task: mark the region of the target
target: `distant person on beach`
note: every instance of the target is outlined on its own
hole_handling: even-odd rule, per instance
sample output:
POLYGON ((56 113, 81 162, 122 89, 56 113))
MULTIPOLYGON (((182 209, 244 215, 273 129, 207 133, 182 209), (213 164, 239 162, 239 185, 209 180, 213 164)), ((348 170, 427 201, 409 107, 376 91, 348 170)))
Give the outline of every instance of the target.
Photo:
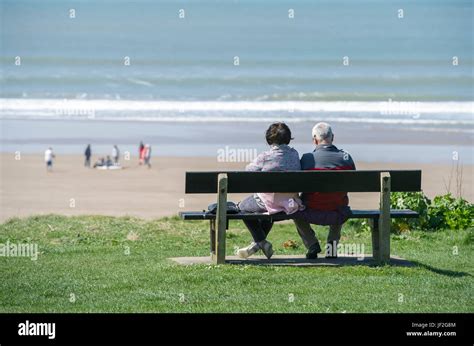
POLYGON ((139 147, 139 165, 145 164, 144 163, 144 157, 145 151, 145 147, 143 143, 144 142, 140 142, 139 147))
MULTIPOLYGON (((290 129, 286 124, 278 122, 271 125, 266 132, 266 141, 270 148, 269 150, 261 153, 256 157, 254 161, 247 165, 246 171, 276 171, 297 170, 301 170, 299 155, 297 151, 288 145, 292 139, 290 129)), ((305 207, 299 198, 297 192, 293 193, 256 193, 239 202, 239 209, 244 212, 257 213, 266 213, 273 214, 281 212, 288 214, 292 214, 305 207)), ((270 258, 273 254, 272 244, 266 240, 268 234, 272 228, 273 222, 266 220, 243 220, 249 230, 254 240, 250 245, 237 251, 237 255, 242 258, 247 258, 261 249, 267 258, 270 258)))
POLYGON ((114 164, 117 165, 119 164, 119 160, 120 152, 117 145, 114 145, 112 151, 112 157, 114 161, 114 164))
POLYGON ((109 167, 113 165, 113 162, 110 156, 107 156, 105 163, 105 166, 109 167))
POLYGON ((84 162, 85 167, 91 168, 90 167, 91 163, 90 159, 91 159, 92 152, 91 151, 91 147, 89 143, 84 153, 85 157, 85 164, 84 162))
POLYGON ((106 158, 102 157, 98 159, 95 163, 93 167, 94 168, 105 166, 105 159, 106 158))
POLYGON ((144 147, 143 153, 144 163, 149 167, 147 168, 151 168, 151 162, 150 164, 151 156, 151 146, 148 144, 147 143, 144 147))
POLYGON ((55 156, 51 147, 50 147, 45 151, 44 155, 44 159, 46 164, 46 167, 47 171, 51 171, 53 166, 53 160, 55 157, 55 156))
MULTIPOLYGON (((311 193, 302 193, 302 199, 306 209, 295 214, 294 221, 299 234, 308 250, 306 257, 309 259, 316 259, 321 250, 319 242, 310 224, 329 225, 329 233, 327 238, 326 253, 326 258, 333 258, 337 257, 337 246, 341 236, 341 231, 342 225, 350 215, 349 201, 347 192, 332 192, 328 193, 315 192, 311 193)), ((313 142, 316 147, 313 152, 304 154, 301 159, 301 170, 355 170, 356 168, 353 160, 350 154, 340 149, 333 145, 334 135, 331 126, 326 123, 322 122, 315 125, 312 130, 313 142)))

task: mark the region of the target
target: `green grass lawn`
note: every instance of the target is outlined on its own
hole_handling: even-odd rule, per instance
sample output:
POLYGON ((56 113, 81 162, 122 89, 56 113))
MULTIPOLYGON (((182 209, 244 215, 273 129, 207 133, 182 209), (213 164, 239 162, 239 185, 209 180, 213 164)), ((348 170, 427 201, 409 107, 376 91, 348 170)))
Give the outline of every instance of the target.
MULTIPOLYGON (((183 222, 174 217, 150 221, 126 217, 120 218, 96 216, 67 217, 52 215, 9 220, 0 226, 0 243, 38 243, 40 254, 36 261, 22 257, 0 257, 0 312, 329 312, 473 312, 474 273, 473 230, 405 233, 401 235, 392 235, 392 253, 414 262, 414 267, 377 267, 359 266, 302 268, 241 265, 207 265, 179 266, 166 258, 182 256, 206 256, 209 252, 208 222, 183 222), (459 254, 452 254, 456 246, 459 254)), ((276 254, 304 254, 305 250, 292 224, 276 224, 269 237, 276 254), (291 238, 300 245, 295 249, 285 249, 282 244, 291 238)), ((228 254, 232 254, 235 246, 248 245, 251 237, 241 222, 233 222, 227 236, 228 254)), ((365 243, 366 254, 371 252, 370 233, 358 232, 354 227, 344 226, 342 242, 365 243)), ((316 229, 320 239, 325 239, 326 231, 323 227, 316 229)))

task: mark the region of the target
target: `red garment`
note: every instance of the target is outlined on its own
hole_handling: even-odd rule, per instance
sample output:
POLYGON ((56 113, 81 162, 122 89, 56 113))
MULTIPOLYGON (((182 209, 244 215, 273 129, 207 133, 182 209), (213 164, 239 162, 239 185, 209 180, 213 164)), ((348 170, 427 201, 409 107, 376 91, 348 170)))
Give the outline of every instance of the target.
MULTIPOLYGON (((318 145, 313 153, 304 154, 301 160, 301 165, 303 170, 355 170, 355 165, 350 155, 346 152, 332 145, 318 145)), ((333 211, 343 206, 348 206, 349 200, 347 192, 331 192, 327 193, 317 192, 311 193, 303 193, 303 201, 306 206, 312 209, 327 211, 333 211)))
MULTIPOLYGON (((333 211, 338 209, 338 207, 345 206, 349 206, 349 200, 347 192, 316 192, 308 194, 306 201, 305 202, 308 208, 326 211, 333 211)), ((329 168, 315 168, 311 170, 350 170, 353 168, 350 166, 341 166, 343 167, 329 168)))

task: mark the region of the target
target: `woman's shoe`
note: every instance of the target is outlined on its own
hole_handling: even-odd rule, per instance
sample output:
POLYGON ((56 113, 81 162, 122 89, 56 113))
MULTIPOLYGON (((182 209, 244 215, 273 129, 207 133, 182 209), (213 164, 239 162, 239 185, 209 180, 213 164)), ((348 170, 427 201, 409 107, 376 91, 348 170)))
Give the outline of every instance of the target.
POLYGON ((237 254, 238 257, 246 259, 247 258, 251 256, 260 250, 260 246, 257 243, 253 242, 250 245, 244 248, 238 249, 236 254, 237 254))

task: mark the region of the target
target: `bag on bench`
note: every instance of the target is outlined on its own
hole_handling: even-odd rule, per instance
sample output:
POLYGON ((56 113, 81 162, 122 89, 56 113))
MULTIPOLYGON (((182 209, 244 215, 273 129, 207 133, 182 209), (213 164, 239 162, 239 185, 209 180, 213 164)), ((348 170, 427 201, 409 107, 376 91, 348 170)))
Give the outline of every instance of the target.
MULTIPOLYGON (((238 214, 240 211, 239 207, 234 202, 228 201, 227 204, 227 214, 238 214)), ((213 203, 208 206, 208 213, 215 214, 217 213, 217 203, 213 203)))

